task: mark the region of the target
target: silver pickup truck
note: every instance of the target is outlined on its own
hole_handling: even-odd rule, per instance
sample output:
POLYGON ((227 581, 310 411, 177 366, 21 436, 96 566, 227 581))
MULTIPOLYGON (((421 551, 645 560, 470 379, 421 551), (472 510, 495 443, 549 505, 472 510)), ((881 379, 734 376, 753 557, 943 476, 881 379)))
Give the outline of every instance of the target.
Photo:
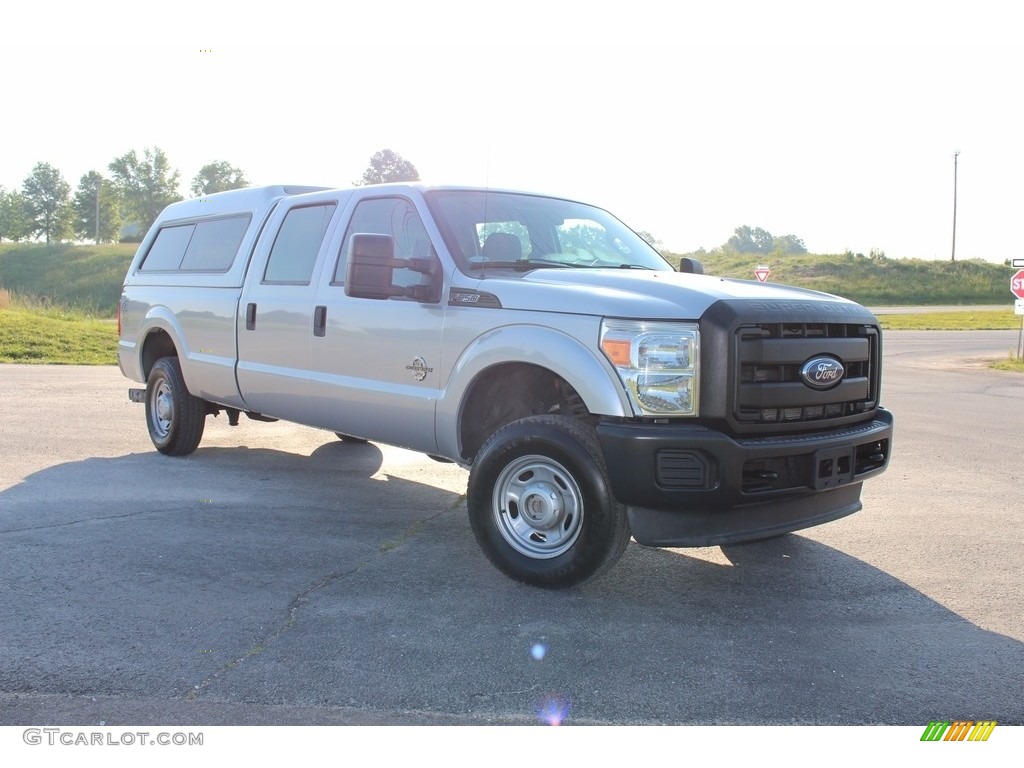
POLYGON ((146 234, 126 276, 119 308, 119 364, 125 376, 147 386, 128 390, 142 404, 155 448, 171 456, 196 451, 209 413, 288 420, 347 436, 401 446, 469 467, 468 509, 472 530, 490 561, 514 579, 545 587, 568 587, 602 572, 619 558, 631 536, 643 545, 676 547, 705 546, 758 540, 826 522, 859 510, 862 481, 886 469, 894 420, 879 404, 881 336, 876 318, 862 306, 829 294, 702 275, 699 263, 684 260, 678 273, 645 241, 604 210, 574 200, 488 189, 394 184, 344 189, 275 186, 232 191, 170 205, 146 234))

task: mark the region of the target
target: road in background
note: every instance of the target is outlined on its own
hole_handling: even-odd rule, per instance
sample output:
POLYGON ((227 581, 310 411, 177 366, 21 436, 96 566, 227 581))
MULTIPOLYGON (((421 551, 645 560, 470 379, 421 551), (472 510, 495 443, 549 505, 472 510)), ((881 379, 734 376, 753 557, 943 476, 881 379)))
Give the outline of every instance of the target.
POLYGON ((991 311, 1014 310, 1014 305, 1012 299, 1005 304, 995 305, 953 305, 931 306, 906 306, 872 307, 868 309, 875 315, 944 313, 957 312, 986 312, 991 311))
POLYGON ((0 366, 0 724, 257 724, 540 723, 668 724, 723 723, 925 724, 934 719, 988 719, 1024 725, 1024 565, 1021 443, 1024 376, 986 369, 984 359, 1003 356, 1017 336, 1010 332, 891 332, 886 335, 883 401, 897 416, 890 471, 865 486, 863 512, 825 526, 754 545, 690 550, 650 549, 633 544, 610 574, 576 589, 550 593, 511 582, 489 565, 473 539, 464 509, 466 471, 397 449, 339 442, 328 433, 287 424, 209 419, 203 445, 190 457, 171 459, 152 450, 140 406, 127 402, 127 383, 114 368, 0 366))

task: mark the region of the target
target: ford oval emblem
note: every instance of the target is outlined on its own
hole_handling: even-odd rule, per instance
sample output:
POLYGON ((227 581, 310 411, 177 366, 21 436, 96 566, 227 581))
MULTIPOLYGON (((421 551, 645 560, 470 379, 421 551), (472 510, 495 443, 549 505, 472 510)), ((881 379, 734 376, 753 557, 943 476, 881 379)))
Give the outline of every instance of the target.
POLYGON ((834 387, 842 381, 845 371, 844 367, 840 361, 830 357, 815 357, 804 363, 800 370, 800 378, 806 386, 816 390, 824 390, 834 387))

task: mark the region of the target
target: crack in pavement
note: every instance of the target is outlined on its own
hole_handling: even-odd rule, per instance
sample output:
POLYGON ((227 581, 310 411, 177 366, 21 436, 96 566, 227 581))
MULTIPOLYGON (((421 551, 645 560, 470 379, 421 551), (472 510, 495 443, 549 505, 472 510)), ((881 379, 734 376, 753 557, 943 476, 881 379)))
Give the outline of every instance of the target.
POLYGON ((194 701, 223 674, 227 673, 248 658, 259 655, 272 643, 296 625, 298 610, 309 602, 309 596, 342 579, 358 572, 374 561, 376 557, 387 554, 414 538, 425 525, 436 519, 454 511, 465 503, 467 494, 462 494, 446 508, 414 521, 399 537, 382 543, 375 554, 365 558, 349 568, 329 574, 296 595, 288 604, 286 620, 281 626, 257 640, 240 656, 227 662, 218 669, 193 686, 185 696, 185 700, 194 701))
POLYGON ((116 515, 111 515, 100 517, 87 518, 76 520, 22 527, 23 528, 0 529, 0 535, 12 533, 40 530, 53 529, 78 525, 84 523, 123 519, 131 517, 149 514, 158 514, 168 512, 172 512, 177 508, 167 508, 165 509, 147 509, 116 515))

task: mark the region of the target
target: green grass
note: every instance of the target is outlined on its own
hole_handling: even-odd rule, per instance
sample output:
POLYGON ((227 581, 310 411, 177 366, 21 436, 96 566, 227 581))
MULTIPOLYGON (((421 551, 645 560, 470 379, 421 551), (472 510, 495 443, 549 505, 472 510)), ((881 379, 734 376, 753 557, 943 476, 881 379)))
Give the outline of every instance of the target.
MULTIPOLYGON (((939 261, 916 259, 873 259, 852 254, 828 255, 811 254, 762 256, 714 251, 688 254, 702 262, 705 274, 753 280, 757 264, 767 264, 771 270, 770 282, 812 289, 845 297, 869 306, 896 305, 970 305, 1001 304, 1010 302, 1009 281, 1012 270, 1006 266, 979 260, 939 261)), ((670 263, 677 265, 680 255, 665 253, 670 263)))
MULTIPOLYGON (((772 269, 770 283, 792 285, 840 295, 867 305, 1003 304, 1009 301, 1008 283, 1011 270, 1006 266, 977 260, 945 261, 906 259, 869 258, 852 254, 826 255, 755 255, 714 251, 688 254, 701 260, 706 274, 754 280, 753 271, 757 264, 767 264, 772 269)), ((1 243, 0 248, 0 285, 25 296, 46 297, 50 302, 106 317, 114 317, 122 281, 138 245, 132 244, 87 245, 23 243, 1 243)), ((679 254, 665 253, 671 263, 678 264, 679 254)))
MULTIPOLYGON (((113 321, 123 279, 137 246, 133 244, 95 245, 0 243, 0 362, 115 364, 116 360, 116 328, 113 321)), ((1006 266, 973 260, 954 262, 905 259, 867 258, 853 254, 831 255, 763 256, 718 252, 686 254, 702 260, 706 274, 752 279, 756 264, 770 265, 772 284, 788 284, 838 294, 868 305, 1007 304, 1010 269, 1006 266)), ((885 329, 1019 329, 1021 320, 1008 309, 979 312, 879 316, 885 329)), ((671 262, 678 263, 679 254, 665 254, 671 262)))
POLYGON ((1021 322, 1020 316, 1015 315, 1012 309, 966 312, 959 312, 877 315, 882 328, 888 330, 1003 330, 1020 328, 1021 322))
POLYGON ((23 244, 0 243, 0 285, 22 296, 35 297, 44 302, 72 308, 85 314, 112 318, 116 316, 116 309, 124 277, 138 244, 79 245, 61 244, 49 246, 35 243, 23 244))
POLYGON ((116 319, 95 317, 83 312, 26 299, 0 288, 0 363, 79 364, 109 365, 116 364, 117 340, 116 319))
POLYGON ((990 364, 990 367, 994 369, 1022 373, 1024 373, 1024 359, 1013 357, 1008 357, 1004 359, 996 361, 990 364))

